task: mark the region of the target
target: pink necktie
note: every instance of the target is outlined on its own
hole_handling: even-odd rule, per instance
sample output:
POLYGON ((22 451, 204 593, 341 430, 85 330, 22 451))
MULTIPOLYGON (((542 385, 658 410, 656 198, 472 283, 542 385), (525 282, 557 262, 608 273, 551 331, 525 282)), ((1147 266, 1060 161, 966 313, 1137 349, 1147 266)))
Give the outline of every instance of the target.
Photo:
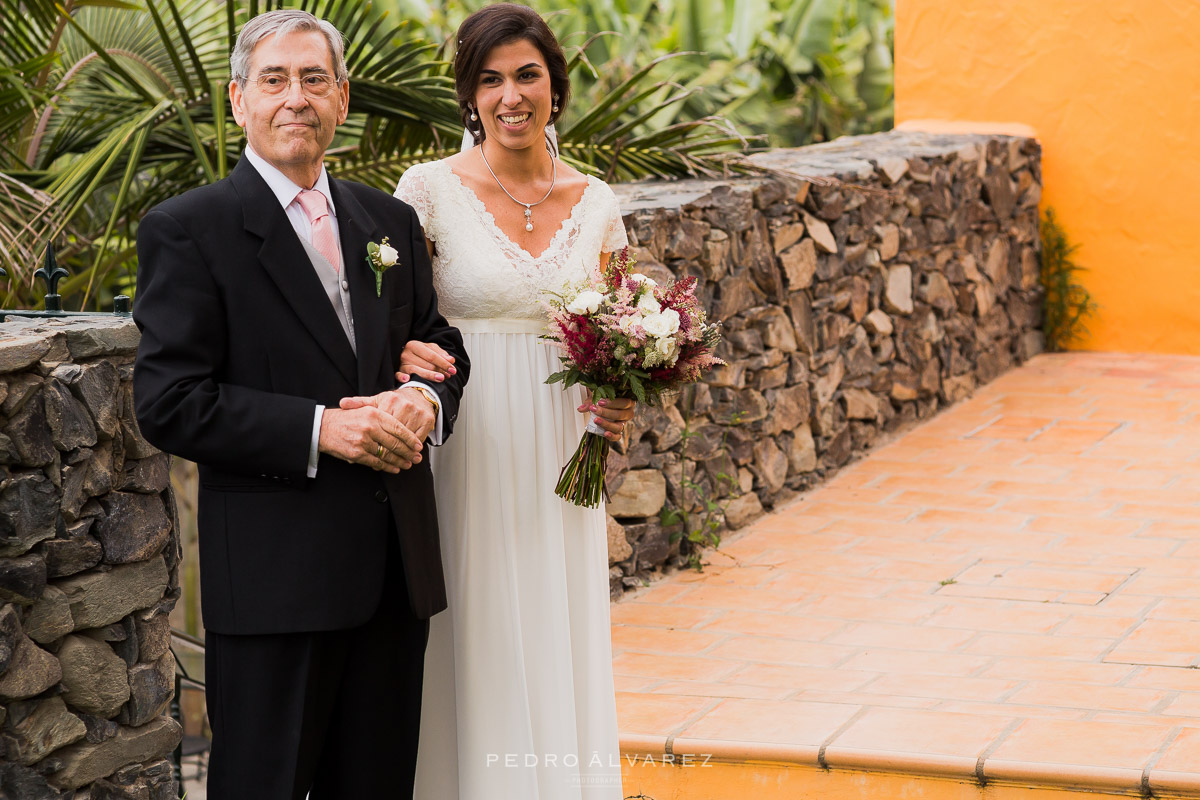
POLYGON ((320 191, 310 190, 302 190, 296 197, 307 214, 311 225, 311 243, 339 273, 341 261, 337 239, 334 233, 325 196, 320 191))

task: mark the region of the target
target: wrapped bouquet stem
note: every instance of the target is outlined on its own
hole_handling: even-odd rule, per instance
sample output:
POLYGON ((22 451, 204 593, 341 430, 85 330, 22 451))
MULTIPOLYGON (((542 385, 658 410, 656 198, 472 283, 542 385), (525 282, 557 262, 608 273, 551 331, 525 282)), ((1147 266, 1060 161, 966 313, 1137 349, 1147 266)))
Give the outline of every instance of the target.
MULTIPOLYGON (((568 287, 549 302, 549 333, 543 336, 561 348, 563 369, 547 378, 547 383, 562 383, 565 389, 579 384, 591 391, 593 401, 626 397, 648 405, 661 405, 664 394, 696 381, 712 366, 723 363, 714 353, 720 338, 719 327, 707 323, 704 311, 695 295, 696 278, 688 277, 663 287, 644 275, 632 272, 633 260, 626 249, 613 256, 605 269, 598 268, 583 285, 568 287)), ((575 453, 562 470, 555 494, 577 505, 596 508, 604 492, 604 475, 610 443, 593 420, 575 453)))
MULTIPOLYGON (((597 507, 602 494, 607 501, 607 491, 605 487, 605 470, 611 444, 603 429, 593 419, 589 421, 584 434, 574 454, 561 470, 556 489, 557 495, 578 505, 592 508, 597 507)), ((593 393, 593 402, 602 399, 593 393)))

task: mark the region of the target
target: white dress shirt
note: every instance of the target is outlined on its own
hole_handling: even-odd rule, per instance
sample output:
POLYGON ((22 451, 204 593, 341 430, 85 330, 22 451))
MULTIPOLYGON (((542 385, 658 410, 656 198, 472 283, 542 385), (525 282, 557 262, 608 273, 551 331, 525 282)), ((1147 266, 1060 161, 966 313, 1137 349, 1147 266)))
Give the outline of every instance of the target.
MULTIPOLYGON (((247 144, 244 151, 247 158, 267 184, 279 202, 298 237, 303 241, 312 244, 311 223, 307 214, 297 199, 300 192, 304 190, 258 154, 247 144)), ((325 406, 317 404, 315 408, 307 472, 309 478, 316 477, 319 455, 319 440, 321 421, 325 406)), ((323 194, 329 207, 331 225, 335 238, 340 242, 336 209, 330 189, 327 172, 323 164, 320 174, 312 189, 323 194)), ((443 418, 440 402, 437 407, 435 427, 428 438, 432 445, 441 445, 443 437, 443 418)), ((428 384, 418 381, 410 381, 397 388, 422 387, 434 391, 428 384)))

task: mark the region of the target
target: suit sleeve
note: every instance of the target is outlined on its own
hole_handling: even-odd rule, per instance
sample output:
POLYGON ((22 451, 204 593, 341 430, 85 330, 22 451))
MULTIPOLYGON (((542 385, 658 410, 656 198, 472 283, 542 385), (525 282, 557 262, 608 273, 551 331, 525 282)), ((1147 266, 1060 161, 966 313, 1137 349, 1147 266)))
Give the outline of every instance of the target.
MULTIPOLYGON (((413 284, 414 314, 410 339, 438 345, 455 357, 456 374, 432 387, 439 397, 443 414, 442 442, 451 434, 457 417, 460 400, 469 375, 470 365, 460 332, 449 324, 440 312, 433 284, 432 268, 422 227, 415 211, 406 205, 410 219, 410 259, 413 284)), ((395 353, 397 360, 401 354, 395 353)))
POLYGON ((227 351, 237 343, 229 341, 226 311, 219 289, 198 245, 177 220, 166 212, 154 210, 140 222, 138 232, 138 289, 133 315, 142 335, 134 372, 135 410, 142 432, 151 443, 165 451, 218 469, 255 476, 300 480, 305 478, 316 403, 310 399, 283 395, 226 382, 227 351))

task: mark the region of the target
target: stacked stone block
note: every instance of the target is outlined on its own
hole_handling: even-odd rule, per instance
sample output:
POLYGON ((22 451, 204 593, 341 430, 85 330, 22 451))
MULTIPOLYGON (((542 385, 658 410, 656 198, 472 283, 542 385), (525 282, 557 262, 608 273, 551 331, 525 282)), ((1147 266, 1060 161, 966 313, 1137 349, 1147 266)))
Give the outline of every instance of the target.
POLYGON ((1040 148, 1035 140, 1011 137, 890 132, 754 156, 751 161, 768 172, 760 176, 722 181, 654 182, 617 186, 639 271, 659 280, 692 275, 712 320, 723 324, 725 340, 720 354, 728 363, 668 408, 642 410, 624 452, 614 452, 610 466, 610 577, 614 598, 665 565, 680 563, 678 529, 660 525, 659 510, 717 500, 727 528, 736 528, 812 486, 901 427, 928 417, 1042 350, 1038 212, 1041 189, 1040 148))
POLYGON ((14 318, 0 324, 0 796, 30 800, 165 800, 179 796, 167 757, 181 740, 181 727, 165 713, 174 691, 175 661, 170 651, 169 613, 177 598, 180 549, 166 457, 142 438, 133 414, 131 377, 139 334, 131 321, 114 318, 38 321, 14 318))

